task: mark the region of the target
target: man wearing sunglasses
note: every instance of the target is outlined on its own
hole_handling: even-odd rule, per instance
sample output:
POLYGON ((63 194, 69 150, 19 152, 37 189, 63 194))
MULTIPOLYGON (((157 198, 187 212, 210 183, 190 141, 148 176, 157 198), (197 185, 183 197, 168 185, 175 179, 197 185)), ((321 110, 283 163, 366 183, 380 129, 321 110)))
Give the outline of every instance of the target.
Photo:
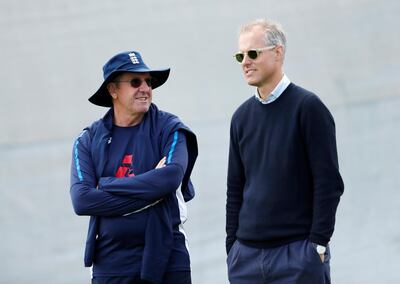
POLYGON ((236 284, 312 284, 330 283, 330 253, 328 244, 333 232, 337 207, 344 188, 338 165, 334 120, 327 108, 316 95, 292 83, 284 73, 283 66, 286 48, 286 37, 279 24, 266 20, 257 20, 242 27, 238 39, 239 52, 234 56, 241 66, 245 80, 250 85, 255 87, 255 93, 237 109, 232 118, 230 132, 230 144, 227 186, 226 223, 227 236, 226 241, 228 272, 230 282, 236 284))
POLYGON ((70 195, 74 209, 77 214, 91 216, 85 251, 84 265, 92 268, 92 284, 118 283, 123 284, 140 283, 191 284, 190 262, 185 231, 182 226, 186 219, 186 202, 194 198, 194 190, 190 181, 190 177, 197 155, 197 143, 195 134, 172 114, 159 110, 152 102, 152 91, 166 82, 171 69, 152 70, 147 67, 138 51, 121 52, 111 58, 103 67, 104 81, 95 94, 88 99, 96 105, 110 108, 102 119, 98 120, 84 130, 75 141, 72 156, 70 195))

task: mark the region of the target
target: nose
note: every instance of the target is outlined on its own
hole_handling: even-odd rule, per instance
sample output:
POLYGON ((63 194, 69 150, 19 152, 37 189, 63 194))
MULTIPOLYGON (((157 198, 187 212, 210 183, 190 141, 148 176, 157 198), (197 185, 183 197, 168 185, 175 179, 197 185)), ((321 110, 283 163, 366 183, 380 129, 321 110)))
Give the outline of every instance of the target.
POLYGON ((242 66, 246 66, 250 64, 252 60, 252 59, 249 58, 247 54, 248 53, 245 53, 243 59, 242 63, 241 61, 242 66))
POLYGON ((138 89, 140 90, 138 91, 148 91, 152 88, 147 84, 147 82, 143 80, 141 84, 138 89))

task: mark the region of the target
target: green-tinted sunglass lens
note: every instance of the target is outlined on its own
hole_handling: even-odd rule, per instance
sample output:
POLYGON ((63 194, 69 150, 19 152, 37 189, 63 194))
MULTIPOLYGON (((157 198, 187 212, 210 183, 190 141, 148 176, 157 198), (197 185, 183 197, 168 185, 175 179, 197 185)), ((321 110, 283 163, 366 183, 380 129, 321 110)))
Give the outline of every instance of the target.
POLYGON ((244 54, 242 53, 239 53, 235 54, 236 61, 237 60, 240 64, 242 62, 244 58, 244 54))
POLYGON ((249 58, 253 60, 257 58, 258 54, 256 50, 249 50, 247 53, 249 57, 249 58))

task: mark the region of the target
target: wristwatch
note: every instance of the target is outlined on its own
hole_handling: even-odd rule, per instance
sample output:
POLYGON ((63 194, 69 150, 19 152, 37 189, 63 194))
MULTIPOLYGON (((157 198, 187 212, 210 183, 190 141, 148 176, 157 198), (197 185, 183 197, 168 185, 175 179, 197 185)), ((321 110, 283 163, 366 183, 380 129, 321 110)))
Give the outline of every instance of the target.
POLYGON ((326 250, 326 247, 321 245, 317 245, 316 247, 317 253, 321 255, 321 254, 325 254, 326 250))

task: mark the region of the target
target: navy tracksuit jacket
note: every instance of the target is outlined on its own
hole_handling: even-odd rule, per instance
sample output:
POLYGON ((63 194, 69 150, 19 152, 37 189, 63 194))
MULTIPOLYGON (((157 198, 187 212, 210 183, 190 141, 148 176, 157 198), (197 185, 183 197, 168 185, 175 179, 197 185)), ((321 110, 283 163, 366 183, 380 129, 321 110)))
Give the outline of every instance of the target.
MULTIPOLYGON (((86 128, 76 140, 74 145, 71 172, 71 184, 70 193, 75 212, 79 215, 91 215, 85 252, 85 266, 91 266, 93 262, 96 238, 98 231, 98 216, 121 216, 141 209, 168 195, 180 186, 174 178, 178 171, 183 171, 172 164, 162 168, 127 179, 121 179, 110 177, 103 177, 104 168, 108 160, 108 149, 112 139, 113 109, 111 108, 103 118, 93 123, 90 127, 86 128)), ((182 123, 176 116, 159 110, 153 103, 140 125, 139 131, 149 139, 138 139, 139 147, 147 148, 151 147, 156 158, 155 165, 162 157, 161 149, 170 135, 177 131, 185 134, 188 151, 188 164, 184 172, 181 184, 181 191, 186 202, 194 198, 194 191, 190 178, 191 173, 198 153, 196 137, 193 132, 182 123)), ((160 282, 167 265, 173 241, 171 210, 169 204, 166 200, 149 207, 149 217, 146 227, 145 240, 146 244, 143 253, 141 273, 141 278, 156 283, 160 282)))

